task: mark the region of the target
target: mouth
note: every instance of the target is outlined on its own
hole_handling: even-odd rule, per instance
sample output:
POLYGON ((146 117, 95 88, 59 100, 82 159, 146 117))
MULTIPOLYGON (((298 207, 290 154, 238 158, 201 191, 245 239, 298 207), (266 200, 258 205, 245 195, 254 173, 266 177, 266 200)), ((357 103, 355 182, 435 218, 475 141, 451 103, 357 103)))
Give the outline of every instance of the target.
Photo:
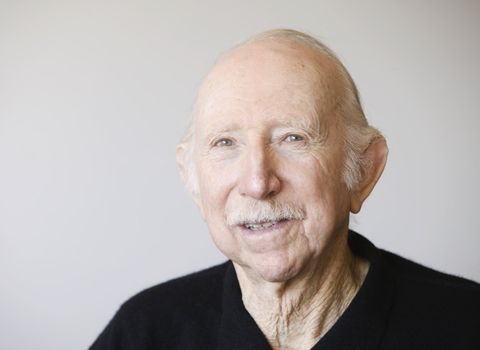
POLYGON ((281 219, 279 220, 273 221, 253 222, 248 222, 241 225, 240 226, 245 229, 251 231, 260 231, 278 228, 280 226, 288 221, 287 219, 281 219))

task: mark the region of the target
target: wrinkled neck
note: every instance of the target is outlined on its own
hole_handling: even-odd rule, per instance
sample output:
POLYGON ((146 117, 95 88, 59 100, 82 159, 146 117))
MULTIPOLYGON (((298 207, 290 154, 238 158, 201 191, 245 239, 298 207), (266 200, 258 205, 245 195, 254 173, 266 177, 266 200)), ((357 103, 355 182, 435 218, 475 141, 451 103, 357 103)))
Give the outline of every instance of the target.
POLYGON ((234 264, 242 293, 242 299, 245 307, 266 337, 273 349, 292 349, 299 350, 312 348, 318 341, 333 325, 347 308, 363 282, 369 267, 369 262, 355 255, 349 249, 346 238, 310 264, 297 276, 291 280, 283 282, 270 282, 252 277, 246 269, 239 265, 234 264))

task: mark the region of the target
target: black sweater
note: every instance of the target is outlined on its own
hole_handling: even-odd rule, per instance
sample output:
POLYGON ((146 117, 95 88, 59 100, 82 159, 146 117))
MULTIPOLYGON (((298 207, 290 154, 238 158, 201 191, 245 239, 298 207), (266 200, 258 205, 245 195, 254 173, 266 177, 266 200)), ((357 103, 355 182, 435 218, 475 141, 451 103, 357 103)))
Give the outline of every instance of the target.
MULTIPOLYGON (((358 234, 350 231, 349 244, 354 253, 370 261, 370 268, 363 284, 347 309, 334 325, 311 350, 410 349, 445 349, 480 350, 480 285, 474 282, 435 271, 380 249, 358 234)), ((255 350, 270 349, 268 343, 256 324, 244 307, 238 282, 232 262, 226 263, 155 286, 140 293, 124 303, 111 321, 92 346, 90 350, 126 350, 229 349, 250 349, 255 350)))

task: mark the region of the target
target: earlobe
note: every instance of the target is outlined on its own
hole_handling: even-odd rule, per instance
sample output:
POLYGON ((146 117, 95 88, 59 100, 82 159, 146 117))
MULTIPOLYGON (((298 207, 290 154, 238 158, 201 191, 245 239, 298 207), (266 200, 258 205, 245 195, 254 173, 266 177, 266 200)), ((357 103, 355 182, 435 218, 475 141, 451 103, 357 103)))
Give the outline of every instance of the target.
POLYGON ((388 154, 388 148, 385 139, 381 137, 370 144, 363 155, 369 160, 369 167, 363 171, 363 177, 361 181, 351 193, 351 198, 350 211, 353 213, 358 213, 361 209, 363 203, 369 195, 383 172, 386 162, 388 154))

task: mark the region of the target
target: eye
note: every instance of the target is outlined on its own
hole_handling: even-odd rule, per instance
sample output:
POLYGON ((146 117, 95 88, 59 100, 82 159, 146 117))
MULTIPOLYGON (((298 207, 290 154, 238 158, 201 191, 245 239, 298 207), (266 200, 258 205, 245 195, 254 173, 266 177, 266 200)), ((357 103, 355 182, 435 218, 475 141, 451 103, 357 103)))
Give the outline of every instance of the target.
POLYGON ((214 144, 215 147, 226 147, 231 146, 233 145, 233 141, 231 139, 225 138, 224 138, 217 140, 214 144))
POLYGON ((304 137, 297 134, 290 134, 285 137, 284 141, 289 142, 296 142, 303 141, 304 139, 304 137))

